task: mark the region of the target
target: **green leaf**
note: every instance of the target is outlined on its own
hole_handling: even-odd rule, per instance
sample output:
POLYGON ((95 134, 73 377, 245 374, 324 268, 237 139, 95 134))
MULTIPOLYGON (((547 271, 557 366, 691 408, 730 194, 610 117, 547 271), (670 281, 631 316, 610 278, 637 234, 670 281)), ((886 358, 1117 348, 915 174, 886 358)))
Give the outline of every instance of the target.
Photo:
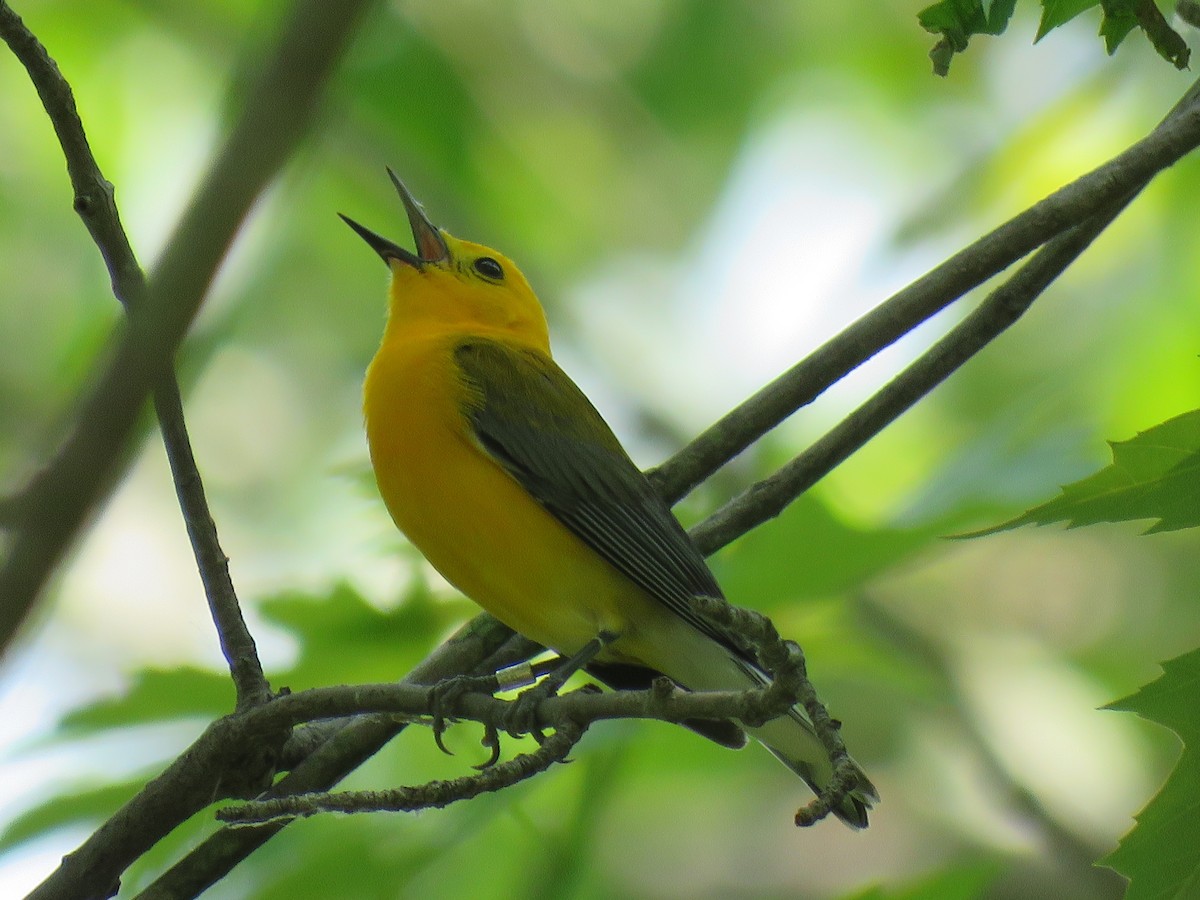
POLYGON ((1052 30, 1064 24, 1088 9, 1100 5, 1100 0, 1043 0, 1043 10, 1037 33, 1035 37, 1035 43, 1052 30))
POLYGON ((1183 742, 1184 748, 1176 767, 1161 790, 1137 816, 1137 824, 1121 841, 1119 847, 1100 861, 1131 879, 1125 900, 1148 900, 1152 898, 1180 898, 1193 896, 1196 884, 1200 882, 1200 842, 1196 841, 1195 823, 1200 807, 1200 707, 1195 700, 1200 694, 1200 648, 1162 664, 1163 675, 1131 696, 1110 704, 1106 708, 1131 712, 1173 730, 1183 742))
POLYGON ((936 74, 946 75, 952 54, 965 51, 971 37, 977 34, 999 35, 1005 31, 1015 6, 1015 0, 943 0, 922 10, 918 15, 918 20, 922 27, 942 38, 931 52, 936 74))
POLYGON ((1140 0, 1102 0, 1101 4, 1104 14, 1101 26, 1100 33, 1105 40, 1107 52, 1112 55, 1125 38, 1139 23, 1133 9, 1140 0))
POLYGON ((1101 27, 1101 34, 1105 39, 1107 49, 1110 56, 1134 27, 1140 27, 1160 55, 1179 69, 1187 68, 1190 57, 1190 51, 1182 37, 1171 27, 1153 0, 1101 0, 1104 17, 1101 27))
POLYGON ((1024 525, 1066 521, 1069 527, 1099 523, 1157 519, 1147 533, 1175 530, 1200 525, 1200 409, 1178 416, 1122 442, 1111 442, 1113 463, 1085 479, 1063 487, 1061 496, 1033 508, 1015 518, 996 526, 966 535, 971 537, 994 533, 1024 525))
MULTIPOLYGON (((1035 39, 1035 43, 1053 29, 1066 23, 1086 10, 1099 5, 1104 13, 1099 33, 1105 40, 1107 52, 1111 55, 1133 29, 1141 28, 1159 54, 1180 69, 1186 69, 1191 53, 1183 39, 1169 24, 1154 0, 1043 0, 1041 18, 1035 39)), ((942 37, 930 53, 936 74, 946 75, 954 54, 966 51, 970 38, 977 34, 999 35, 1006 31, 1016 0, 943 0, 919 12, 918 21, 927 30, 942 37)))

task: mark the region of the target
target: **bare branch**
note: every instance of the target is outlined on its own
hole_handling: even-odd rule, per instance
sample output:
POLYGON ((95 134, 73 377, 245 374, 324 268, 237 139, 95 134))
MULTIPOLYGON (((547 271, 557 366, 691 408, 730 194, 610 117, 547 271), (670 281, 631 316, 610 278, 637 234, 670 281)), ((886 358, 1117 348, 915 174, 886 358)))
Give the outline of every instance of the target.
POLYGON ((145 296, 144 277, 121 224, 112 186, 103 176, 92 154, 76 107, 72 90, 45 48, 5 1, 0 0, 0 36, 25 68, 41 100, 62 147, 74 193, 74 206, 103 256, 111 277, 114 293, 125 306, 138 305, 145 296))
MULTIPOLYGON (((19 56, 37 89, 59 138, 75 193, 74 207, 84 221, 110 272, 114 294, 129 309, 142 302, 146 294, 145 278, 121 224, 112 184, 104 177, 92 153, 70 86, 45 48, 6 5, 0 1, 0 33, 19 56)), ((186 430, 179 388, 174 372, 168 369, 154 389, 154 403, 180 504, 223 653, 229 662, 239 708, 267 701, 271 690, 262 670, 254 641, 245 623, 211 515, 186 430)))
MULTIPOLYGON (((522 756, 475 776, 388 791, 289 795, 220 810, 218 818, 231 823, 261 823, 325 811, 354 812, 398 811, 445 805, 522 781, 562 759, 593 721, 615 718, 654 718, 675 723, 696 719, 741 721, 754 727, 786 713, 798 700, 802 702, 836 768, 835 783, 821 793, 816 801, 797 815, 797 824, 813 824, 839 804, 852 783, 853 769, 836 726, 807 678, 803 654, 795 643, 782 640, 770 621, 758 613, 733 607, 716 598, 698 598, 694 604, 698 614, 726 629, 733 629, 751 645, 772 679, 768 687, 743 691, 689 693, 679 690, 667 679, 661 679, 652 690, 605 693, 584 689, 542 700, 536 708, 536 727, 554 731, 552 748, 522 756)), ((279 698, 265 708, 249 712, 245 718, 265 732, 313 718, 369 711, 389 711, 410 717, 446 714, 483 723, 494 740, 498 730, 509 727, 512 702, 477 693, 446 697, 431 687, 384 684, 317 689, 279 698)))
POLYGON ((452 803, 509 787, 548 769, 556 762, 562 762, 582 737, 585 727, 568 721, 562 724, 533 751, 490 767, 476 774, 445 781, 434 781, 422 785, 379 791, 305 794, 249 803, 217 810, 217 819, 232 823, 261 823, 283 818, 305 817, 322 812, 400 812, 431 808, 442 808, 452 803))
POLYGON ((1132 194, 1111 208, 1054 238, 1010 280, 993 292, 983 303, 899 375, 802 453, 763 481, 756 482, 690 531, 693 541, 704 550, 723 546, 780 512, 987 345, 1014 323, 1055 278, 1080 255, 1131 199, 1132 194))
POLYGON ((1156 130, 1118 156, 1051 195, 957 253, 870 311, 784 374, 725 415, 649 475, 667 501, 675 503, 739 453, 850 372, 950 304, 1058 234, 1144 186, 1158 172, 1169 167, 1200 144, 1200 109, 1194 108, 1195 85, 1156 130))
MULTIPOLYGON (((48 577, 77 536, 90 511, 114 483, 145 397, 169 372, 172 359, 235 232, 254 200, 290 155, 306 129, 326 79, 368 3, 362 0, 332 5, 316 0, 300 0, 288 16, 276 52, 271 55, 223 148, 151 275, 143 302, 137 295, 137 267, 123 234, 104 233, 96 237, 113 272, 114 288, 131 310, 114 350, 76 414, 73 429, 50 462, 20 493, 6 558, 0 566, 0 648, 7 646, 36 601, 48 577)), ((35 81, 74 164, 90 155, 76 143, 83 135, 64 81, 37 42, 6 3, 0 2, 0 26, 14 53, 38 76, 35 81)), ((92 229, 120 227, 108 184, 100 175, 71 170, 79 179, 76 204, 92 229)), ((247 647, 234 646, 233 659, 239 666, 247 647)))
POLYGON ((221 547, 215 523, 210 513, 202 481, 192 451, 186 427, 177 379, 172 372, 155 387, 153 398, 178 498, 222 651, 228 663, 236 691, 236 708, 240 710, 267 702, 271 696, 271 688, 262 668, 255 642, 244 619, 228 567, 228 559, 221 547))
MULTIPOLYGON (((1157 138, 1173 148, 1163 159, 1177 160, 1177 151, 1187 152, 1200 145, 1200 81, 1195 82, 1149 137, 1115 159, 1127 164, 1098 185, 1109 200, 1088 217, 1050 241, 1030 262, 902 373, 800 455, 766 479, 752 485, 691 530, 690 536, 707 555, 777 514, 1012 325, 1044 291, 1139 194, 1159 170, 1153 169, 1131 185, 1127 192, 1112 199, 1106 186, 1114 183, 1127 184, 1128 171, 1144 171, 1142 156, 1157 138)), ((1066 191, 1110 168, 1106 165, 1072 184, 1066 191)), ((869 315, 842 333, 853 331, 869 315)), ((1038 205, 1062 194, 1062 190, 1038 205)), ((754 397, 740 409, 756 402, 754 397)), ((689 452, 686 447, 676 458, 689 452)))
MULTIPOLYGON (((327 790, 376 753, 405 726, 391 715, 360 716, 343 723, 310 755, 262 796, 268 798, 327 790)), ((138 895, 138 900, 175 900, 196 896, 227 874, 231 869, 285 827, 288 821, 275 821, 256 828, 221 828, 175 864, 138 895)), ((456 634, 437 648, 405 678, 403 684, 432 684, 462 672, 484 673, 526 657, 531 653, 530 643, 484 613, 464 625, 456 634)), ((121 867, 122 872, 136 857, 129 857, 121 867)))
MULTIPOLYGON (((29 895, 28 900, 88 900, 111 897, 117 892, 121 875, 131 862, 146 852, 165 834, 218 798, 228 796, 246 761, 244 754, 267 736, 247 733, 243 720, 228 716, 213 722, 193 745, 94 832, 79 848, 64 857, 59 867, 29 895)), ((256 781, 258 766, 253 764, 251 781, 256 781)))
MULTIPOLYGON (((239 775, 249 769, 252 777, 258 764, 254 758, 265 741, 270 741, 290 719, 288 705, 277 709, 274 702, 218 719, 160 775, 139 792, 73 852, 65 856, 60 867, 29 895, 28 900, 84 900, 111 895, 103 892, 115 889, 123 872, 165 834, 199 810, 224 797, 240 795, 239 775)), ((361 764, 401 728, 391 716, 365 716, 338 732, 324 747, 270 790, 321 790, 361 764), (333 765, 346 767, 331 777, 331 756, 338 756, 333 765)), ((406 683, 432 682, 472 667, 493 654, 512 634, 507 628, 481 618, 470 622, 413 670, 406 683)), ((189 893, 170 893, 157 896, 192 896, 223 875, 223 871, 189 893)), ((271 836, 257 831, 247 831, 234 838, 235 846, 248 838, 271 836)))

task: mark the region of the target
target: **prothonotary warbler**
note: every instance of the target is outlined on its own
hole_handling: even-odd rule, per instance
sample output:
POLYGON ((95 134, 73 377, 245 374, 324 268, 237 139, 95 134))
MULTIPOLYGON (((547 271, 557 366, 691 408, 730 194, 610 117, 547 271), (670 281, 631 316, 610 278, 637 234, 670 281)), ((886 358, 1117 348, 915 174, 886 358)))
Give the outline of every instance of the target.
MULTIPOLYGON (((397 526, 447 580, 513 629, 567 657, 582 658, 589 673, 617 688, 645 687, 662 674, 689 690, 739 690, 764 684, 767 677, 730 636, 694 616, 687 598, 723 594, 699 552, 585 395, 552 359, 544 310, 521 271, 497 250, 455 238, 432 224, 399 179, 388 170, 406 210, 415 241, 414 253, 346 218, 391 270, 389 313, 382 341, 365 378, 364 409, 370 454, 380 492, 397 526)), ((832 763, 799 707, 763 726, 746 730, 816 790, 831 781, 832 763)), ((865 827, 876 791, 858 769, 856 781, 834 814, 853 827, 865 827)), ((694 722, 690 727, 723 743, 741 747, 746 737, 734 723, 694 722)))

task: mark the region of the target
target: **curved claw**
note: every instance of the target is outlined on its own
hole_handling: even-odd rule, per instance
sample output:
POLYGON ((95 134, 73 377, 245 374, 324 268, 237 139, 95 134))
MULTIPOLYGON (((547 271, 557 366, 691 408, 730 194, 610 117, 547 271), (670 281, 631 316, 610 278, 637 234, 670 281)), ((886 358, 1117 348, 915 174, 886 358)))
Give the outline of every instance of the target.
POLYGON ((465 686, 456 679, 451 679, 434 686, 432 690, 432 715, 431 728, 436 746, 446 755, 455 755, 446 745, 442 739, 450 720, 443 712, 443 708, 450 703, 464 692, 465 686))
POLYGON ((491 747, 491 754, 488 760, 472 767, 476 769, 482 771, 492 767, 497 763, 500 757, 501 750, 499 733, 495 727, 490 725, 485 725, 485 732, 481 742, 483 746, 491 747))
POLYGON ((447 728, 447 719, 439 713, 434 713, 432 723, 432 731, 436 747, 447 755, 452 756, 455 754, 444 743, 442 737, 447 728))
POLYGON ((556 685, 546 680, 522 692, 513 700, 504 720, 504 728, 511 735, 515 737, 526 734, 531 735, 541 745, 545 739, 545 735, 537 723, 537 710, 541 701, 557 693, 556 685))
POLYGON ((486 677, 456 676, 435 684, 431 689, 431 724, 435 743, 442 752, 448 755, 455 755, 446 746, 442 738, 452 717, 447 716, 443 710, 464 694, 474 691, 494 690, 494 676, 490 679, 486 677))

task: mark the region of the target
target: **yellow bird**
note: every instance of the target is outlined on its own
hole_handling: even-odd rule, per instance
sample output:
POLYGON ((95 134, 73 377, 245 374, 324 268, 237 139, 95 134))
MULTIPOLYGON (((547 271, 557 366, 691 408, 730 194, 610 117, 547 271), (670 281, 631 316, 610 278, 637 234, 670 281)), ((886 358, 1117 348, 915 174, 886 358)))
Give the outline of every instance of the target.
MULTIPOLYGON (((342 216, 391 269, 389 312, 383 339, 365 377, 364 410, 369 447, 379 490, 397 526, 447 580, 517 632, 570 658, 600 680, 618 689, 644 688, 662 674, 688 690, 741 690, 765 684, 767 677, 729 635, 694 616, 687 605, 691 596, 723 596, 704 559, 585 395, 552 359, 544 310, 519 268, 493 249, 458 239, 433 225, 403 183, 388 169, 412 225, 415 254, 342 216)), ((800 707, 763 726, 747 730, 816 791, 829 783, 833 766, 800 707)), ((865 827, 876 791, 859 770, 856 782, 834 814, 853 827, 865 827)), ((688 727, 728 746, 743 747, 747 737, 735 723, 694 721, 688 727)))

